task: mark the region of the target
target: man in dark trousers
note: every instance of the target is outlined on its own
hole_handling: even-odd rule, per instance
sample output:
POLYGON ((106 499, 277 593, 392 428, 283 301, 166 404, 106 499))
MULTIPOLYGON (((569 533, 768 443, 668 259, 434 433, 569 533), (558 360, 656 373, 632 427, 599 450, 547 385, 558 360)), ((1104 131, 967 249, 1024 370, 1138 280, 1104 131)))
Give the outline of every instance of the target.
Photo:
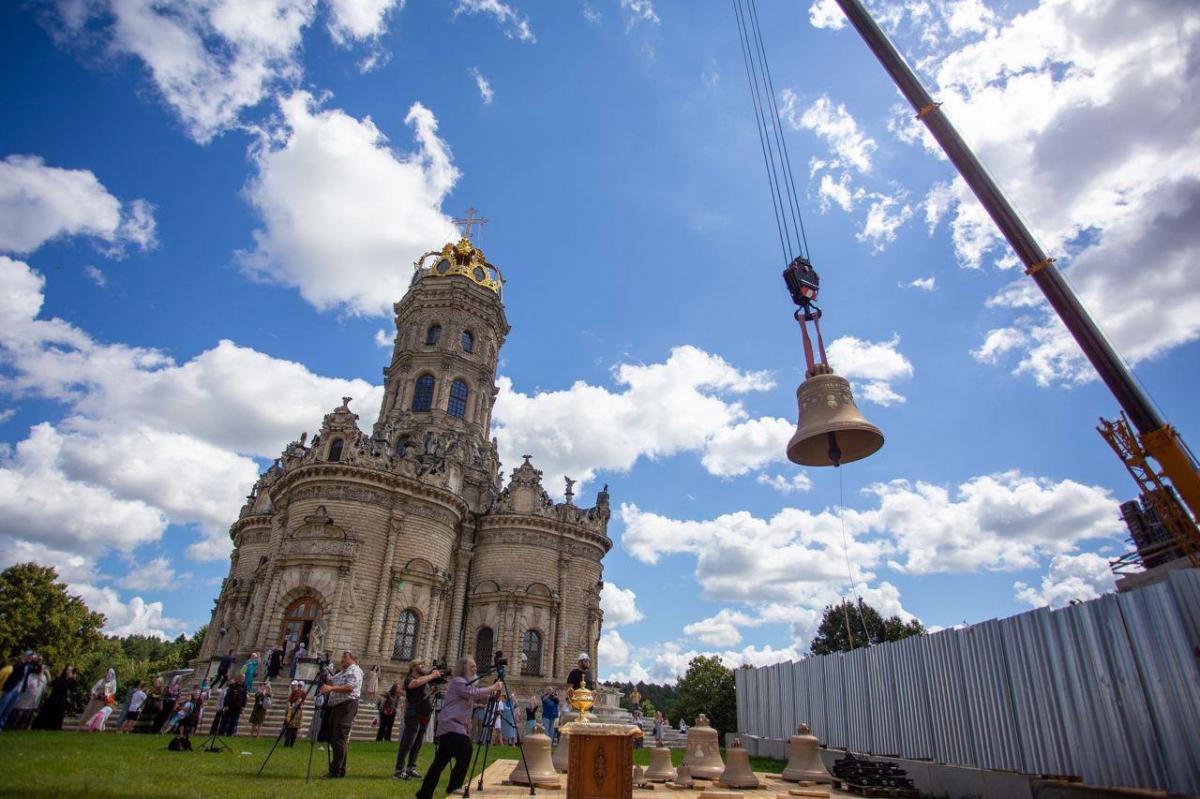
POLYGON ((248 698, 247 692, 240 676, 235 675, 230 681, 225 693, 223 735, 228 736, 236 736, 241 713, 247 702, 248 698))
POLYGON ((433 712, 433 705, 428 692, 428 683, 442 676, 442 672, 435 669, 427 673, 423 662, 417 661, 412 664, 408 675, 403 682, 406 700, 405 710, 403 719, 404 724, 397 757, 394 777, 400 779, 418 778, 422 776, 415 770, 415 765, 430 717, 433 712))
POLYGON ((227 653, 221 657, 216 675, 212 682, 210 687, 214 689, 228 683, 228 675, 233 663, 234 650, 230 649, 227 653))
POLYGON ((348 741, 356 714, 363 680, 363 673, 351 651, 343 651, 341 659, 341 670, 332 675, 329 681, 318 690, 325 695, 328 708, 325 723, 328 727, 328 739, 332 754, 327 778, 343 778, 345 774, 348 741))
POLYGON ((453 794, 461 788, 471 759, 472 747, 468 732, 472 708, 477 704, 482 703, 502 690, 503 684, 498 680, 487 688, 475 688, 469 683, 476 677, 477 669, 474 657, 465 657, 460 659, 448 684, 444 704, 439 712, 437 729, 438 733, 436 754, 422 785, 416 794, 416 799, 432 799, 443 770, 454 759, 446 794, 453 794))
POLYGON ((275 646, 268 655, 267 666, 267 677, 268 681, 272 681, 277 677, 281 670, 284 656, 283 646, 281 644, 275 646))

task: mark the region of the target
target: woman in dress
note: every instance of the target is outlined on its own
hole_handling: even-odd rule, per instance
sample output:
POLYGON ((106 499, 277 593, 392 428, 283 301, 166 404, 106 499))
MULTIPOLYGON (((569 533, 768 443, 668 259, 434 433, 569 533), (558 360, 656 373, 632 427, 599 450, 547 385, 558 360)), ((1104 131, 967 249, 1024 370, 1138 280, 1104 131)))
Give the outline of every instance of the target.
POLYGON ((284 747, 293 747, 303 720, 303 705, 307 695, 302 682, 298 680, 293 680, 290 686, 290 691, 288 697, 288 707, 285 719, 286 725, 284 747))
POLYGON ((69 665, 49 684, 49 694, 43 707, 33 725, 34 729, 60 731, 65 717, 69 695, 76 683, 76 679, 73 667, 69 665))
POLYGON ((378 691, 381 671, 380 667, 377 663, 365 674, 361 690, 362 699, 369 702, 374 701, 378 691))
POLYGON ((10 730, 24 730, 29 729, 34 714, 37 709, 48 680, 41 657, 37 656, 30 664, 23 681, 21 691, 13 707, 12 712, 3 729, 10 730))
POLYGON ((270 706, 272 699, 271 689, 269 681, 264 681, 255 692, 253 708, 249 719, 251 726, 251 733, 254 738, 259 738, 261 726, 265 719, 266 713, 270 706))
POLYGON ((661 711, 656 711, 653 722, 653 737, 657 746, 663 746, 663 741, 664 727, 665 721, 661 711))
POLYGON ((87 725, 104 707, 112 705, 115 701, 117 686, 117 679, 115 669, 109 667, 105 676, 96 682, 91 689, 89 702, 81 717, 87 725))
POLYGON ((511 746, 516 744, 517 732, 515 715, 518 711, 514 702, 511 702, 506 699, 502 703, 503 711, 498 711, 501 721, 500 729, 502 744, 511 746))

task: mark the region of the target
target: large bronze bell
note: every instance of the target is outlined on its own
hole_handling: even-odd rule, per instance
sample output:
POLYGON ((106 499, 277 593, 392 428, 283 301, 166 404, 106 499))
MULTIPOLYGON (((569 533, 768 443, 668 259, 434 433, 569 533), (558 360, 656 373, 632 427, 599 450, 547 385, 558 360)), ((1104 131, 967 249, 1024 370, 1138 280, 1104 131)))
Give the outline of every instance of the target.
POLYGON ((516 766, 508 777, 508 782, 523 785, 533 784, 539 787, 558 788, 561 784, 556 770, 551 759, 551 742, 540 723, 535 726, 535 732, 523 739, 521 747, 524 757, 519 758, 516 766), (525 768, 528 763, 528 772, 525 768))
POLYGON ((656 746, 650 750, 650 764, 645 776, 648 781, 655 782, 668 782, 674 780, 678 774, 672 764, 672 754, 670 748, 663 746, 656 746))
POLYGON ((819 752, 819 740, 811 734, 807 724, 800 724, 796 735, 790 736, 788 748, 788 760, 781 776, 783 780, 795 782, 806 781, 822 783, 832 783, 832 777, 826 768, 819 752))
POLYGON ((796 392, 799 412, 798 427, 787 446, 786 455, 790 461, 803 466, 837 466, 867 457, 883 447, 884 438, 880 430, 865 419, 855 404, 848 381, 844 377, 834 374, 830 368, 819 364, 810 370, 805 381, 800 384, 796 392))
POLYGON ((569 760, 569 735, 570 731, 568 725, 579 720, 580 714, 575 711, 566 711, 559 719, 559 731, 558 744, 554 749, 552 762, 556 770, 563 773, 567 771, 569 760))
POLYGON ((724 765, 720 754, 717 731, 708 725, 708 718, 703 714, 699 714, 695 720, 695 725, 688 729, 687 738, 688 746, 685 761, 690 770, 690 776, 695 779, 717 780, 724 771, 724 765))
POLYGON ((727 764, 718 782, 724 787, 744 789, 761 787, 758 779, 752 770, 749 760, 749 754, 739 739, 735 739, 726 751, 727 764))

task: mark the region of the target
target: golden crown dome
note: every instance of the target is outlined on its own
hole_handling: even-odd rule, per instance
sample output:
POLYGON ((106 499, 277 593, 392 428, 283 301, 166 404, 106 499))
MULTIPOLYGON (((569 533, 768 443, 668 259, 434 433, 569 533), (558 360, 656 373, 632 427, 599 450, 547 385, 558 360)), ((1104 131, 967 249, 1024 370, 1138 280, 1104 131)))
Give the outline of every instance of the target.
POLYGON ((446 278, 454 276, 466 277, 475 283, 501 295, 504 280, 498 268, 486 260, 483 251, 475 246, 465 235, 456 243, 448 243, 440 250, 428 252, 415 263, 414 281, 429 278, 446 278))

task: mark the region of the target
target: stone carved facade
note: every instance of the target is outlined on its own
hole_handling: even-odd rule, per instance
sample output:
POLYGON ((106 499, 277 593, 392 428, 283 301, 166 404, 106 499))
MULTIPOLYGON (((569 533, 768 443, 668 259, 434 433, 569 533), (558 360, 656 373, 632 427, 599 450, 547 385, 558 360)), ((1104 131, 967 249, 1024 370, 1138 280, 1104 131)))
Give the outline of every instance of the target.
POLYGON ((563 682, 580 651, 589 652, 595 663, 601 628, 602 559, 608 550, 609 493, 603 489, 592 508, 552 502, 528 456, 503 487, 496 443, 489 435, 499 351, 509 330, 501 299, 499 273, 466 238, 419 260, 410 289, 395 306, 396 334, 392 360, 384 370, 385 392, 378 420, 369 434, 359 428, 349 398, 325 416, 318 434, 293 441, 257 482, 229 533, 235 545, 200 655, 202 660, 235 648, 238 656, 305 639, 309 652, 353 650, 365 668, 380 663, 386 684, 406 672, 411 661, 503 650, 510 656, 510 682, 527 690, 563 682))

